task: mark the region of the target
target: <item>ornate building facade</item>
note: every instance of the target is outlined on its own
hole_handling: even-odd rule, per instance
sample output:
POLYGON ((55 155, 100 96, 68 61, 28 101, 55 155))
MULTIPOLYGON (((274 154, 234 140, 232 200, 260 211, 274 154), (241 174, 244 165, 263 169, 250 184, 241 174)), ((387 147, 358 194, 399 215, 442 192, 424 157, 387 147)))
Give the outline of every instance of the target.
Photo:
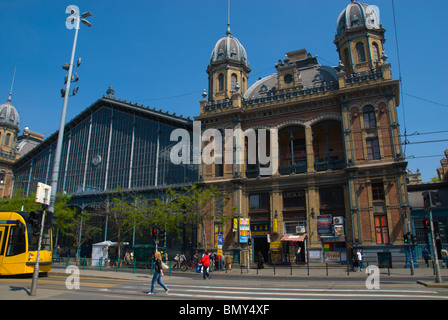
POLYGON ((224 209, 224 214, 234 215, 239 219, 250 219, 250 237, 231 218, 223 225, 213 220, 206 228, 207 243, 216 243, 217 235, 222 234, 224 251, 233 251, 235 257, 240 256, 242 263, 256 262, 260 252, 265 261, 278 264, 299 261, 348 261, 352 247, 362 247, 367 261, 377 264, 402 264, 406 259, 402 235, 407 232, 406 164, 402 153, 397 112, 399 101, 399 82, 392 79, 390 65, 384 52, 385 32, 373 7, 353 0, 339 15, 334 43, 341 63, 336 67, 324 66, 304 49, 286 53, 285 57, 274 65, 277 72, 257 81, 248 88, 250 69, 245 48, 232 34, 228 25, 226 36, 217 42, 212 52, 208 68, 209 88, 200 104, 200 115, 194 119, 201 122, 202 130, 215 129, 221 133, 203 143, 203 147, 211 143, 215 145, 214 164, 201 163, 200 178, 203 183, 217 185, 229 195, 231 200, 224 209), (257 161, 248 158, 252 131, 256 131, 257 161), (233 134, 232 150, 226 150, 226 128, 243 134, 233 134), (261 144, 266 144, 269 163, 260 161, 261 144), (243 151, 244 163, 240 164, 235 161, 243 151), (223 146, 223 152, 218 152, 217 146, 223 146), (259 133, 266 129, 266 136, 259 133), (297 258, 298 247, 302 249, 297 258), (218 144, 215 139, 222 139, 218 144))
POLYGON ((5 104, 0 105, 0 196, 1 198, 10 196, 13 185, 13 164, 19 158, 19 154, 16 151, 16 141, 19 131, 19 115, 16 109, 11 103, 12 99, 11 98, 11 92, 5 104))

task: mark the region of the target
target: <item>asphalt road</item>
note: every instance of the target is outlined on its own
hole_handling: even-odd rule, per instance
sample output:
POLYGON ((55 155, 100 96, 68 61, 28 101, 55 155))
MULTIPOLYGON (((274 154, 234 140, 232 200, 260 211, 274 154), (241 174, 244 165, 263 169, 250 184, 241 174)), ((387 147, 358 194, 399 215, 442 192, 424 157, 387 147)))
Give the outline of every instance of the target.
MULTIPOLYGON (((100 275, 94 274, 81 274, 79 281, 79 289, 71 289, 67 284, 68 276, 61 272, 51 274, 47 277, 39 277, 37 295, 33 297, 29 295, 31 284, 31 278, 0 278, 0 299, 25 300, 35 299, 50 300, 209 300, 221 299, 231 301, 246 300, 268 300, 272 301, 297 300, 410 300, 414 299, 425 300, 448 299, 448 288, 444 287, 436 288, 423 286, 417 283, 415 276, 387 276, 382 274, 376 279, 368 280, 368 276, 357 275, 356 277, 299 277, 277 276, 262 276, 226 275, 222 273, 212 273, 212 279, 203 280, 200 274, 188 273, 179 274, 171 277, 165 276, 163 280, 170 290, 166 295, 163 289, 156 284, 156 295, 146 295, 149 291, 151 278, 150 274, 136 274, 120 277, 121 273, 106 272, 100 275)), ((419 277, 420 280, 432 282, 432 276, 419 277)))
MULTIPOLYGON (((79 289, 69 289, 74 283, 70 273, 65 273, 65 269, 56 269, 48 277, 39 277, 36 296, 30 296, 31 278, 0 278, 0 300, 11 300, 11 304, 2 303, 22 313, 30 314, 34 309, 41 313, 63 316, 79 316, 91 318, 108 318, 123 317, 123 311, 127 312, 127 317, 151 317, 152 312, 163 312, 164 318, 173 319, 197 318, 230 319, 243 319, 250 317, 272 319, 291 317, 294 311, 305 315, 310 311, 319 316, 334 316, 351 310, 365 316, 393 310, 403 316, 415 316, 414 312, 420 308, 417 304, 424 300, 434 302, 448 300, 448 286, 444 284, 434 287, 421 285, 416 281, 422 281, 430 284, 434 283, 434 278, 430 270, 419 270, 419 276, 410 276, 406 270, 396 271, 389 275, 383 271, 377 277, 379 288, 369 288, 368 275, 362 273, 334 276, 321 275, 312 277, 303 274, 294 276, 288 275, 288 269, 273 275, 271 270, 265 270, 264 274, 257 274, 251 270, 249 274, 242 274, 238 271, 229 274, 214 272, 211 279, 203 280, 201 274, 177 272, 162 279, 170 290, 167 295, 160 286, 156 285, 156 295, 148 295, 152 276, 146 272, 135 273, 125 272, 79 270, 79 289), (36 300, 34 305, 20 303, 28 300, 36 300), (391 301, 390 306, 384 305, 385 301, 391 301)), ((437 305, 438 309, 445 305, 437 305)))

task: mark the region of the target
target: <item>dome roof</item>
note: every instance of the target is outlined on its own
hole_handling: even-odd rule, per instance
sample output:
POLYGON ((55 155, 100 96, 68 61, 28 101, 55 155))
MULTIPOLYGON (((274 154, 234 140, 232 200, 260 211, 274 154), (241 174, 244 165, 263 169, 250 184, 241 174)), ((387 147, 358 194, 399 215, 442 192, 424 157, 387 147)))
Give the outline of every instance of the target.
POLYGON ((337 28, 336 37, 339 37, 346 29, 355 28, 362 26, 365 26, 370 29, 381 29, 381 25, 379 17, 379 8, 376 6, 360 3, 355 0, 351 0, 351 2, 341 13, 337 21, 337 28))
MULTIPOLYGON (((326 84, 337 83, 337 75, 336 70, 328 66, 320 65, 316 64, 308 67, 299 69, 299 78, 304 89, 318 87, 326 83, 326 84)), ((244 95, 244 99, 250 99, 272 95, 276 93, 278 82, 279 73, 276 73, 261 79, 260 79, 249 88, 244 95)))
POLYGON ((10 101, 12 100, 8 99, 8 102, 2 105, 0 105, 0 126, 7 124, 16 128, 19 129, 19 115, 16 109, 11 105, 10 101))
POLYGON ((230 27, 229 24, 226 33, 226 37, 221 38, 216 44, 211 54, 210 61, 212 63, 218 62, 222 60, 227 60, 227 59, 242 63, 248 66, 247 60, 247 56, 245 48, 241 44, 238 39, 232 36, 231 37, 230 27))

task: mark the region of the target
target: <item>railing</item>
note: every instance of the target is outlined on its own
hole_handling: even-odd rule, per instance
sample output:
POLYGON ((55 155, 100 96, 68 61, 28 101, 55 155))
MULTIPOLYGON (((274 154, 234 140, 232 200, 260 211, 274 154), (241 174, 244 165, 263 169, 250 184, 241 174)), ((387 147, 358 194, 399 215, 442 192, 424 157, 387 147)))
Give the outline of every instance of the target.
POLYGON ((246 99, 243 102, 243 106, 248 106, 279 101, 282 101, 288 99, 307 96, 315 94, 323 93, 335 90, 339 88, 338 84, 337 82, 333 82, 329 84, 325 83, 322 85, 311 88, 307 88, 298 90, 292 90, 294 89, 280 91, 272 95, 262 96, 254 98, 246 99))
MULTIPOLYGON (((231 271, 224 267, 218 268, 212 267, 210 271, 225 275, 237 275, 235 274, 270 276, 268 275, 289 276, 296 276, 300 277, 307 276, 315 277, 329 276, 347 276, 359 274, 357 269, 350 261, 337 263, 335 262, 306 262, 298 264, 294 263, 284 264, 273 264, 265 263, 263 269, 259 269, 257 263, 252 263, 249 267, 233 262, 231 271)), ((122 260, 119 261, 111 259, 103 261, 99 259, 65 257, 60 259, 54 259, 53 266, 57 268, 66 267, 75 265, 82 270, 91 270, 125 272, 132 272, 132 273, 148 271, 153 275, 153 262, 146 259, 132 261, 128 263, 122 260)), ((429 268, 421 267, 417 267, 413 270, 407 267, 402 264, 393 266, 392 265, 380 266, 374 263, 364 262, 361 270, 364 275, 369 266, 378 267, 382 274, 390 275, 406 275, 417 276, 421 275, 430 276, 435 273, 435 267, 433 263, 429 268)), ((170 261, 166 263, 170 268, 164 272, 166 276, 172 276, 173 272, 178 275, 185 273, 175 268, 175 261, 170 261)), ((448 272, 446 268, 441 269, 444 277, 448 276, 448 272)), ((417 260, 418 264, 422 266, 425 265, 423 261, 417 260)), ((189 271, 195 272, 194 269, 189 271)), ((439 261, 441 266, 442 262, 439 261)))
MULTIPOLYGON (((93 269, 101 271, 131 271, 135 274, 137 269, 144 270, 149 270, 152 276, 153 270, 154 259, 134 259, 130 261, 113 259, 105 259, 99 258, 99 259, 67 257, 62 258, 54 258, 52 264, 54 266, 67 266, 74 265, 84 270, 88 268, 89 269, 93 269)), ((169 261, 165 264, 167 264, 169 268, 166 273, 170 276, 175 263, 174 261, 169 261)))
POLYGON ((354 73, 345 78, 345 83, 348 84, 353 84, 380 79, 383 79, 383 74, 382 70, 373 70, 369 71, 360 73, 354 73))

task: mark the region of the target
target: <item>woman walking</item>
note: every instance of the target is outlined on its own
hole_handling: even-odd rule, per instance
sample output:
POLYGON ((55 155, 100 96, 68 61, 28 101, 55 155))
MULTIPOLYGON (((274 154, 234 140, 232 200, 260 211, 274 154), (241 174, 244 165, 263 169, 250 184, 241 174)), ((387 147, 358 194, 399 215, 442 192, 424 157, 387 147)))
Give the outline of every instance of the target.
POLYGON ((166 291, 164 292, 168 294, 169 289, 166 286, 162 281, 163 273, 161 258, 161 253, 157 251, 154 255, 154 271, 152 280, 151 285, 151 290, 148 294, 152 295, 154 293, 155 284, 156 282, 166 291))

